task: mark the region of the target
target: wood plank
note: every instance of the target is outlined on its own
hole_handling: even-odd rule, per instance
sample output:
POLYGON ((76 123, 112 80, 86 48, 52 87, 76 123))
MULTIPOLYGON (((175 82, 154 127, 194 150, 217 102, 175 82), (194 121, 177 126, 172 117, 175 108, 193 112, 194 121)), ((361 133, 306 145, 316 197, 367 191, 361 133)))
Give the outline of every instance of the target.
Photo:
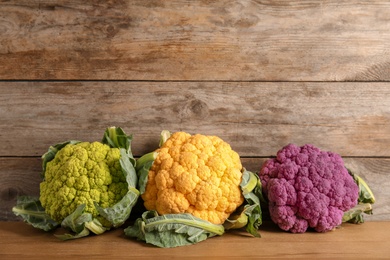
POLYGON ((21 220, 12 213, 12 207, 15 206, 17 197, 25 195, 32 196, 39 196, 39 183, 42 181, 40 176, 42 167, 41 158, 0 158, 0 221, 17 220, 21 220))
POLYGON ((260 227, 261 238, 254 238, 241 231, 229 231, 221 236, 213 237, 194 245, 174 248, 158 248, 124 236, 122 229, 113 230, 98 236, 93 236, 66 242, 60 241, 52 234, 35 229, 22 223, 8 222, 0 222, 0 256, 4 259, 69 259, 90 258, 92 255, 94 259, 129 259, 129 255, 135 259, 153 259, 157 256, 161 259, 266 259, 276 258, 281 259, 287 258, 304 259, 337 259, 341 258, 356 259, 387 259, 390 254, 389 240, 390 236, 389 230, 390 222, 367 222, 362 225, 344 224, 333 232, 322 233, 310 232, 303 234, 294 234, 281 231, 269 222, 260 227))
MULTIPOLYGON (((22 195, 39 196, 39 184, 41 180, 40 176, 41 170, 41 162, 40 158, 0 158, 0 221, 15 221, 20 219, 13 214, 11 210, 15 204, 17 196, 22 195)), ((368 221, 377 221, 390 220, 390 199, 388 195, 390 192, 390 180, 389 176, 390 168, 390 159, 372 158, 344 158, 346 166, 365 179, 372 189, 376 197, 376 202, 374 205, 374 215, 364 217, 368 221)), ((267 159, 263 158, 242 158, 243 166, 254 172, 258 172, 262 164, 267 159)))
POLYGON ((71 139, 86 141, 101 140, 105 128, 113 125, 122 127, 128 134, 132 133, 134 137, 132 146, 134 154, 138 156, 148 152, 157 147, 161 130, 184 131, 219 136, 230 144, 243 157, 273 156, 280 148, 290 143, 302 144, 311 143, 323 149, 334 151, 344 156, 390 157, 390 83, 328 83, 216 82, 95 82, 71 81, 73 82, 0 82, 0 127, 3 131, 0 135, 0 156, 41 156, 51 145, 71 139))
POLYGON ((78 0, 58 1, 11 0, 1 2, 0 7, 0 78, 13 80, 30 79, 60 79, 77 80, 81 79, 172 80, 325 81, 377 81, 390 80, 390 63, 389 58, 390 40, 389 1, 375 0, 365 2, 354 0, 341 2, 336 0, 318 1, 253 1, 249 0, 231 1, 152 1, 102 1, 90 3, 78 0))

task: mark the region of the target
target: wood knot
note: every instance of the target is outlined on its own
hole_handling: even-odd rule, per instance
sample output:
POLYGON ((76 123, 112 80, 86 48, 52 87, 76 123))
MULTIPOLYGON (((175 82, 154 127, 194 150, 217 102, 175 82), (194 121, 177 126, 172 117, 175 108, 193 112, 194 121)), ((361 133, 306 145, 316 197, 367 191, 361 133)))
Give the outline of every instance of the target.
POLYGON ((113 38, 119 31, 119 29, 111 25, 108 25, 105 29, 105 31, 107 38, 113 38))
POLYGON ((208 116, 209 114, 209 109, 206 103, 200 100, 196 99, 192 99, 186 104, 182 112, 182 116, 186 117, 195 118, 204 118, 208 116))

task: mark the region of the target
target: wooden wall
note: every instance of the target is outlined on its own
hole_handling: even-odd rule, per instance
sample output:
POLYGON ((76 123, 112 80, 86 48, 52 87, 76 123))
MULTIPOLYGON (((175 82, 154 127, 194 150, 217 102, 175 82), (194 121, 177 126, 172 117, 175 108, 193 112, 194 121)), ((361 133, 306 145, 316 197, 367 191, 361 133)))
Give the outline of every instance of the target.
POLYGON ((288 143, 304 144, 311 143, 321 148, 339 153, 345 158, 346 165, 363 177, 372 187, 377 197, 373 216, 366 217, 367 221, 390 220, 390 1, 248 1, 161 1, 80 0, 58 1, 7 0, 0 3, 0 220, 19 220, 10 212, 18 195, 38 195, 41 166, 40 157, 50 145, 71 139, 90 141, 100 140, 106 127, 119 126, 134 136, 133 151, 136 157, 156 148, 161 130, 180 131, 217 135, 228 141, 241 156, 245 167, 258 172, 262 162, 288 143))

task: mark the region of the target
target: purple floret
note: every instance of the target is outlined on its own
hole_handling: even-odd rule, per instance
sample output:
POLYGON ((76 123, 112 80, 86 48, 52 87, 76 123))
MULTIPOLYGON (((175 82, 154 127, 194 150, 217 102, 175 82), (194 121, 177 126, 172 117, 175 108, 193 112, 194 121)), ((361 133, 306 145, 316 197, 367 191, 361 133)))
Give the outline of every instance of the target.
POLYGON ((331 230, 342 223, 343 213, 356 205, 358 201, 358 195, 359 191, 358 186, 348 172, 340 155, 331 152, 323 151, 313 145, 307 144, 301 147, 297 146, 293 144, 289 144, 280 150, 277 154, 276 158, 267 160, 263 165, 260 171, 259 176, 263 187, 263 191, 269 202, 269 210, 272 221, 279 225, 281 229, 295 233, 303 233, 310 227, 319 232, 323 232, 331 230))

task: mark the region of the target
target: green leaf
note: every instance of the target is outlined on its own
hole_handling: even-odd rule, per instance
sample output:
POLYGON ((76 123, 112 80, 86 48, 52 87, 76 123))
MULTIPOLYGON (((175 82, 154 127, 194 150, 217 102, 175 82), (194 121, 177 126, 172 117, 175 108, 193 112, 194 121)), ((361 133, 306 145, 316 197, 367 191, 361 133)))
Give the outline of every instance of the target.
POLYGON ((108 220, 114 227, 118 227, 122 225, 129 217, 133 208, 137 201, 139 196, 139 191, 134 188, 131 188, 125 196, 117 203, 111 207, 107 208, 103 208, 101 207, 96 203, 95 202, 95 206, 101 216, 108 220))
POLYGON ((150 161, 146 163, 145 163, 143 167, 137 172, 139 178, 138 183, 140 193, 142 194, 145 192, 147 183, 148 181, 148 177, 149 171, 154 161, 150 161))
MULTIPOLYGON (((148 174, 151 167, 154 161, 157 157, 158 156, 158 152, 157 151, 153 151, 146 154, 140 157, 136 162, 136 170, 138 178, 138 186, 141 194, 143 194, 145 191, 148 179, 148 174)), ((171 135, 171 133, 167 130, 163 130, 160 135, 160 139, 159 146, 160 147, 168 140, 171 135)))
POLYGON ((356 224, 364 222, 364 214, 373 214, 372 206, 375 202, 375 197, 372 191, 366 182, 359 176, 355 174, 349 169, 347 169, 349 174, 352 176, 355 182, 359 186, 359 191, 358 204, 354 207, 348 211, 344 212, 343 218, 343 222, 355 223, 356 224))
POLYGON ((62 227, 69 230, 73 232, 73 234, 68 233, 60 235, 56 235, 56 237, 62 240, 67 240, 80 238, 85 237, 89 235, 91 231, 96 234, 101 234, 105 232, 108 228, 104 227, 98 220, 93 218, 92 214, 84 212, 86 205, 82 204, 77 207, 75 211, 64 219, 61 224, 62 227))
POLYGON ((148 179, 148 174, 151 167, 158 154, 157 152, 152 152, 147 154, 146 154, 139 158, 136 163, 136 168, 138 179, 138 185, 140 193, 143 194, 145 191, 148 179))
POLYGON ((91 231, 95 234, 98 235, 102 234, 110 228, 108 228, 103 226, 103 225, 98 219, 95 218, 91 221, 85 222, 85 228, 91 231))
POLYGON ((84 228, 84 226, 85 222, 92 221, 92 214, 90 213, 84 213, 85 208, 87 204, 82 204, 77 207, 75 211, 69 215, 62 221, 61 225, 64 229, 65 228, 72 230, 75 233, 81 233, 84 228))
POLYGON ((90 233, 89 229, 85 228, 80 232, 75 234, 71 234, 67 233, 66 234, 58 235, 56 234, 55 236, 60 239, 64 241, 67 240, 71 240, 80 238, 89 236, 90 233))
POLYGON ((137 185, 138 180, 136 171, 134 167, 135 162, 133 163, 127 155, 127 152, 123 149, 121 147, 120 152, 121 156, 120 161, 119 161, 124 175, 128 185, 128 187, 136 187, 137 185))
POLYGON ((133 156, 131 150, 132 135, 128 135, 124 132, 122 128, 113 126, 106 129, 102 141, 103 144, 106 144, 113 148, 124 148, 133 164, 134 166, 135 162, 135 161, 133 156))
POLYGON ((163 130, 160 135, 160 139, 159 146, 160 147, 168 140, 171 135, 171 132, 167 130, 163 130))
POLYGON ((344 212, 342 220, 342 222, 347 222, 356 224, 363 223, 364 223, 364 220, 363 213, 370 214, 372 214, 372 204, 368 203, 358 203, 356 206, 349 210, 345 212, 344 212))
POLYGON ((126 236, 134 238, 141 241, 146 241, 145 234, 145 228, 144 230, 145 223, 143 219, 144 218, 137 218, 133 226, 130 226, 125 229, 124 230, 126 236))
POLYGON ((129 217, 134 206, 139 198, 140 192, 135 188, 137 184, 137 175, 135 169, 133 165, 128 158, 125 150, 122 147, 120 150, 121 155, 120 164, 122 168, 123 172, 128 185, 128 192, 121 200, 111 207, 107 208, 102 208, 95 202, 95 206, 100 215, 109 221, 114 227, 118 227, 122 225, 129 217))
MULTIPOLYGON (((243 175, 242 180, 240 186, 244 197, 246 201, 246 206, 245 204, 244 209, 241 213, 247 215, 247 220, 246 231, 256 237, 260 237, 258 230, 262 222, 262 215, 260 203, 261 200, 264 200, 261 189, 261 183, 258 175, 251 172, 243 168, 243 175)), ((236 218, 240 220, 240 217, 236 218)))
POLYGON ((148 153, 140 157, 136 162, 136 170, 137 172, 141 170, 141 169, 146 167, 144 166, 148 164, 151 162, 155 162, 153 161, 157 158, 158 152, 154 151, 149 153, 148 153))
POLYGON ((251 193, 255 188, 258 184, 258 179, 255 174, 243 168, 242 174, 242 180, 240 186, 241 186, 242 194, 245 195, 251 193))
POLYGON ((245 208, 244 206, 240 206, 235 212, 230 215, 228 219, 227 218, 223 224, 225 230, 234 229, 239 229, 245 227, 248 223, 248 215, 244 212, 245 208))
POLYGON ((13 213, 17 216, 19 216, 27 223, 33 226, 33 227, 41 229, 45 231, 49 231, 54 229, 60 224, 53 220, 45 213, 45 209, 42 207, 41 203, 38 198, 26 196, 21 196, 17 198, 17 204, 12 209, 13 213))
POLYGON ((137 219, 134 225, 129 227, 124 230, 126 236, 133 237, 159 247, 174 247, 194 244, 205 240, 210 237, 224 234, 224 227, 221 225, 216 225, 187 213, 179 214, 169 214, 160 216, 154 211, 147 211, 142 216, 142 218, 137 219))
POLYGON ((375 202, 375 197, 372 191, 368 185, 361 177, 354 173, 349 169, 347 169, 349 174, 352 176, 356 184, 358 185, 359 189, 359 195, 358 202, 361 203, 367 203, 374 204, 375 202))

